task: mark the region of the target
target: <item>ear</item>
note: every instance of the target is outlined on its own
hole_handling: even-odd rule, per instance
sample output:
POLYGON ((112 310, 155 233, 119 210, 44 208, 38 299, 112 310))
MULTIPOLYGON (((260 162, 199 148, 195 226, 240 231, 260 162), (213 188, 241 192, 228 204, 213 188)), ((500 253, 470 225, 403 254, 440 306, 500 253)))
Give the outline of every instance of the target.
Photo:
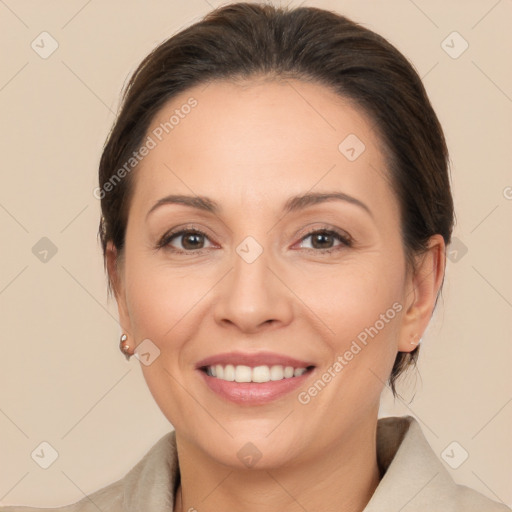
POLYGON ((127 306, 125 287, 123 275, 123 269, 122 262, 117 249, 111 241, 107 242, 106 252, 107 270, 118 307, 119 319, 122 331, 127 334, 131 334, 131 324, 127 306))
POLYGON ((427 251, 418 257, 415 270, 408 277, 408 283, 405 300, 405 309, 397 349, 401 352, 411 352, 416 348, 428 325, 433 313, 438 293, 443 281, 446 261, 444 240, 441 235, 437 234, 430 238, 427 251))

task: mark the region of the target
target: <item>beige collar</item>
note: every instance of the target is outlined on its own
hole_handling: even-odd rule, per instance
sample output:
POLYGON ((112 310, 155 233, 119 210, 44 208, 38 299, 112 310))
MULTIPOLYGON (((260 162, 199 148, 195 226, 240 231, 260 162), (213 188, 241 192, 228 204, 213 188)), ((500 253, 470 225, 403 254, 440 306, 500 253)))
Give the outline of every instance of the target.
MULTIPOLYGON (((385 511, 402 512, 430 512, 434 510, 471 512, 472 511, 500 512, 511 511, 508 507, 495 503, 473 490, 456 484, 428 443, 416 419, 410 416, 381 418, 377 422, 377 455, 379 466, 384 475, 372 497, 363 512, 381 512, 385 511)), ((179 483, 179 470, 176 447, 175 433, 173 430, 161 438, 144 457, 123 479, 123 510, 130 512, 160 512, 164 510, 173 511, 174 495, 179 483)))

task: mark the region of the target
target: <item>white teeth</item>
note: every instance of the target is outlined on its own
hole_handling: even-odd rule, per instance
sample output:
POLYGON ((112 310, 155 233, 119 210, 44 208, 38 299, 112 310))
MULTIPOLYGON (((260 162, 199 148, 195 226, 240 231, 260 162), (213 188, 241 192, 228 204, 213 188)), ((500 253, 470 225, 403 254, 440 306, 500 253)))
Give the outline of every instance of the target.
MULTIPOLYGON (((275 365, 270 368, 270 380, 274 381, 281 380, 284 378, 284 370, 282 366, 279 365, 275 365)), ((293 372, 293 367, 292 369, 292 374, 293 372)))
MULTIPOLYGON (((254 367, 252 371, 252 379, 250 379, 254 382, 258 382, 262 383, 264 382, 268 382, 271 378, 270 370, 268 366, 257 366, 259 367, 254 367)), ((276 379, 271 379, 274 380, 276 379)))
POLYGON ((294 368, 291 366, 274 365, 270 367, 265 365, 258 366, 253 368, 243 365, 239 365, 235 366, 230 364, 223 366, 218 364, 213 366, 208 366, 206 371, 207 375, 228 381, 234 381, 242 383, 252 382, 261 383, 282 380, 287 378, 298 377, 304 374, 308 370, 305 368, 294 368))
POLYGON ((251 382, 251 368, 247 366, 239 365, 235 367, 235 381, 240 383, 243 382, 251 382))
POLYGON ((294 376, 294 368, 290 366, 286 366, 284 370, 284 378, 290 378, 294 376))
POLYGON ((234 381, 235 379, 235 367, 232 365, 227 365, 224 369, 224 380, 230 381, 234 381))

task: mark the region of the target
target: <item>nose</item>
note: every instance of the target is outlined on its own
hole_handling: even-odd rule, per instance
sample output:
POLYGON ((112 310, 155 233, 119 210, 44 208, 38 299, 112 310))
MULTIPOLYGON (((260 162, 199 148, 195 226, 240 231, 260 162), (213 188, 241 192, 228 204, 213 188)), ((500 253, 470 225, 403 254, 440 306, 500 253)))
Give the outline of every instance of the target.
POLYGON ((279 270, 280 266, 271 257, 268 251, 264 250, 254 261, 245 258, 235 251, 233 255, 233 268, 222 281, 216 291, 214 316, 216 322, 224 327, 228 326, 239 329, 245 333, 256 333, 265 329, 285 326, 291 322, 293 314, 293 294, 286 284, 286 278, 279 270))

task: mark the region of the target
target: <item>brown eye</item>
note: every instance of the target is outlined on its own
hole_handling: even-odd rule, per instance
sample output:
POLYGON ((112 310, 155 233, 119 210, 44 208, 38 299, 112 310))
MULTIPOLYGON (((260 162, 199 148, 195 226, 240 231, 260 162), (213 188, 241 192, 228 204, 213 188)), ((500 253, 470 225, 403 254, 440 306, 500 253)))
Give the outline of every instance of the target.
POLYGON ((164 248, 179 252, 191 252, 206 248, 205 241, 209 239, 206 234, 200 231, 188 229, 165 235, 158 244, 157 248, 164 248))
POLYGON ((204 236, 200 234, 196 233, 190 233, 181 235, 182 243, 183 248, 190 250, 202 248, 204 244, 204 236))
POLYGON ((310 239, 309 247, 307 246, 302 248, 316 250, 319 252, 328 252, 333 250, 337 250, 337 248, 347 247, 351 247, 351 240, 347 237, 335 231, 329 230, 316 230, 309 233, 309 234, 302 238, 302 241, 310 239))
POLYGON ((334 236, 326 233, 321 232, 311 235, 311 243, 314 248, 322 249, 331 248, 335 241, 334 236))

